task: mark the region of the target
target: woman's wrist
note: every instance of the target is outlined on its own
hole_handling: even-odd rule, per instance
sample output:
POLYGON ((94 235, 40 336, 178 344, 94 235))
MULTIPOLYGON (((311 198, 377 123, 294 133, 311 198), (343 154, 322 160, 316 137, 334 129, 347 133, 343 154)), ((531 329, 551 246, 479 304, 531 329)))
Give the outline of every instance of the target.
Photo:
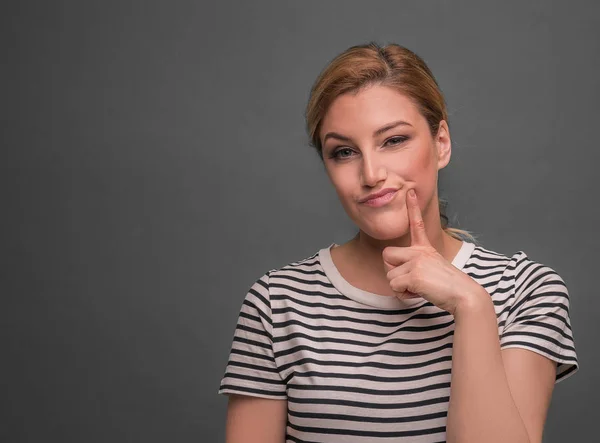
POLYGON ((495 317, 494 305, 489 293, 481 286, 477 285, 473 290, 464 292, 458 297, 453 314, 456 322, 460 322, 462 318, 474 315, 480 315, 493 312, 495 317))

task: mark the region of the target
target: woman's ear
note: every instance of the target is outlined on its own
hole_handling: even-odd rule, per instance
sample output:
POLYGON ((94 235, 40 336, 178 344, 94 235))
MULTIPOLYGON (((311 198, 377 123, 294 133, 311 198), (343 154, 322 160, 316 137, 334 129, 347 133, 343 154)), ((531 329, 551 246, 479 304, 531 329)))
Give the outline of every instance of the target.
POLYGON ((438 170, 442 169, 449 163, 451 155, 451 141, 448 124, 445 120, 441 120, 439 125, 437 133, 435 137, 435 144, 437 152, 437 156, 438 170))

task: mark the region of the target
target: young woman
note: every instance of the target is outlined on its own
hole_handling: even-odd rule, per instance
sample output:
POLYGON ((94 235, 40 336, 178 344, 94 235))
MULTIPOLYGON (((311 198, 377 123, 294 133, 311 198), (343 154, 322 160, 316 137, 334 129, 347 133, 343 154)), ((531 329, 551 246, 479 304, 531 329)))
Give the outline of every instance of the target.
POLYGON ((563 280, 553 269, 531 260, 523 251, 507 256, 480 247, 467 232, 449 228, 438 200, 438 172, 450 162, 451 142, 444 99, 432 74, 422 59, 402 46, 369 44, 350 48, 331 62, 314 83, 306 114, 309 134, 344 208, 360 232, 343 245, 332 244, 304 259, 267 272, 251 286, 242 306, 227 367, 218 392, 229 395, 226 429, 227 443, 329 442, 334 443, 374 442, 540 442, 554 384, 579 369, 569 318, 569 295, 563 280))

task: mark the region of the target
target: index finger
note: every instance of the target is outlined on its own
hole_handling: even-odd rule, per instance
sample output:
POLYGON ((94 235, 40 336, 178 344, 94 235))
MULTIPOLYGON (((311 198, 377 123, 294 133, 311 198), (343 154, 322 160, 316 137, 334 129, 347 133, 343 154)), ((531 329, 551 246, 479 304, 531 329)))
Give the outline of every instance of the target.
POLYGON ((415 190, 411 188, 407 193, 407 208, 411 239, 411 245, 429 245, 430 243, 425 229, 425 225, 422 216, 415 190))

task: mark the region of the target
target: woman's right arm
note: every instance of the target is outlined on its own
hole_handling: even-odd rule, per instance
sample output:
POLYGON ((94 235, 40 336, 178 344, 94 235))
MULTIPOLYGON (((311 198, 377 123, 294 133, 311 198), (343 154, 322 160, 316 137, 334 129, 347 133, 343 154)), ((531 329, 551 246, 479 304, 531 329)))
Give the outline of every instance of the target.
POLYGON ((285 443, 287 416, 287 400, 278 400, 231 394, 228 402, 226 424, 226 443, 285 443))

